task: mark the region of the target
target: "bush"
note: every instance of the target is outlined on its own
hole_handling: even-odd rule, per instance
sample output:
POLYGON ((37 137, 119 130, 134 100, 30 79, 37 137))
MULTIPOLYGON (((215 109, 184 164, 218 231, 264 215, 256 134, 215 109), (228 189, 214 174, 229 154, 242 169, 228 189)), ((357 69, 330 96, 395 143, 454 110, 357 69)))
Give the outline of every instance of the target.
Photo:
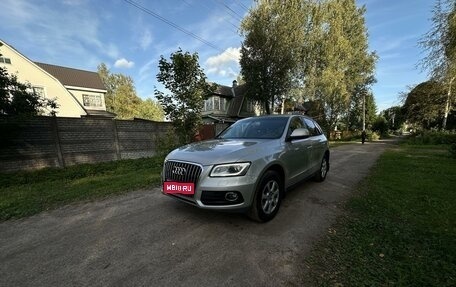
POLYGON ((380 138, 380 136, 377 132, 367 131, 367 140, 370 141, 378 141, 380 138))
POLYGON ((454 143, 450 145, 449 150, 450 155, 452 158, 456 158, 456 143, 454 143))
POLYGON ((169 130, 166 134, 157 138, 156 138, 155 142, 156 150, 156 155, 163 158, 170 152, 179 146, 180 146, 178 139, 174 131, 173 130, 169 130))
POLYGON ((412 135, 407 141, 408 144, 415 145, 422 145, 420 144, 429 145, 443 145, 441 144, 449 145, 456 144, 456 133, 451 131, 452 132, 446 131, 422 131, 412 135))

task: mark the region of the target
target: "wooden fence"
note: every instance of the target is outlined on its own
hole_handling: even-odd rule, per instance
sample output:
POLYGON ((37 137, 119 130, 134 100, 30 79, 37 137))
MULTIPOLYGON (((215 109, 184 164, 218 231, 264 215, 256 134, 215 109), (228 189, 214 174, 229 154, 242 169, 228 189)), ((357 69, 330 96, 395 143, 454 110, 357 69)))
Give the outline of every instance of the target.
POLYGON ((22 119, 0 116, 0 172, 51 167, 63 167, 83 163, 92 163, 124 159, 130 159, 153 156, 156 152, 156 139, 166 134, 171 127, 171 123, 140 120, 117 120, 98 118, 72 118, 50 117, 37 117, 22 119))

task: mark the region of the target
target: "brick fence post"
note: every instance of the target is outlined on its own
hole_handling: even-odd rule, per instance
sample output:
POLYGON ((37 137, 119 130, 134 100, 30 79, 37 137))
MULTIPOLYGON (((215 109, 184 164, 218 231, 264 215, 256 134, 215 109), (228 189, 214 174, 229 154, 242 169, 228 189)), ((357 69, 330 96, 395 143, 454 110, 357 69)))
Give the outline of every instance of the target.
POLYGON ((115 152, 116 156, 116 160, 120 160, 121 159, 120 148, 118 133, 117 124, 117 120, 113 119, 113 124, 114 142, 115 152))
POLYGON ((62 152, 58 127, 57 117, 53 116, 50 121, 51 121, 51 128, 55 143, 58 160, 59 166, 60 168, 64 168, 65 167, 65 163, 62 152))

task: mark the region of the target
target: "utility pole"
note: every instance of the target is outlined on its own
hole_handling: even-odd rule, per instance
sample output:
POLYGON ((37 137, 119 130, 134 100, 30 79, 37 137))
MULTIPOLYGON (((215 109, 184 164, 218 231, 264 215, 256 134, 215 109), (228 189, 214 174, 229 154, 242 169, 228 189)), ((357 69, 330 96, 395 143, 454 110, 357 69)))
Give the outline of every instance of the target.
POLYGON ((365 131, 365 103, 366 91, 364 90, 362 91, 363 95, 363 110, 362 108, 363 112, 361 113, 363 113, 362 118, 363 119, 362 130, 365 131))

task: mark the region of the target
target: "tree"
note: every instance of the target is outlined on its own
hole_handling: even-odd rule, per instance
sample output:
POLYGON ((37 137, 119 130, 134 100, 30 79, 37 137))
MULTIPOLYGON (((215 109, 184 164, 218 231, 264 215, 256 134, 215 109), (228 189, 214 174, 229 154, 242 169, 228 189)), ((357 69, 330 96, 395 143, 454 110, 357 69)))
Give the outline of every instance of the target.
POLYGON ((377 109, 374 97, 371 92, 366 92, 360 91, 356 92, 351 96, 350 101, 348 112, 346 116, 346 121, 347 129, 354 130, 362 130, 363 126, 363 98, 365 94, 365 123, 366 127, 372 126, 375 121, 377 117, 377 109))
POLYGON ((424 49, 427 54, 420 62, 422 68, 428 71, 433 81, 438 81, 445 84, 446 88, 446 95, 445 104, 442 110, 443 114, 442 129, 446 128, 448 115, 452 109, 452 103, 454 100, 454 95, 453 91, 455 86, 456 76, 456 2, 453 0, 437 0, 433 12, 432 20, 433 24, 430 30, 424 36, 419 43, 424 49))
POLYGON ((306 0, 302 1, 260 0, 257 5, 242 22, 241 32, 245 37, 241 51, 241 69, 247 84, 247 96, 265 104, 266 111, 270 113, 269 104, 274 102, 274 98, 281 98, 301 104, 310 101, 317 107, 319 116, 323 116, 321 121, 329 132, 348 110, 351 96, 362 90, 369 90, 369 86, 375 81, 374 74, 376 55, 368 51, 367 32, 364 19, 365 7, 358 8, 354 0, 306 0))
POLYGON ((404 108, 400 106, 393 106, 381 112, 381 115, 387 120, 388 124, 388 128, 391 130, 399 130, 397 129, 403 128, 402 127, 406 121, 406 112, 404 108))
POLYGON ((172 122, 181 144, 188 143, 192 141, 202 121, 201 117, 204 101, 204 96, 208 94, 211 89, 210 85, 206 81, 206 77, 198 62, 198 54, 194 53, 184 52, 179 47, 179 50, 171 54, 169 61, 161 56, 159 62, 159 72, 156 79, 170 92, 170 95, 155 89, 155 96, 163 107, 165 113, 172 122))
POLYGON ((300 1, 259 0, 257 6, 251 10, 249 14, 244 18, 241 24, 241 35, 245 36, 241 49, 241 57, 240 62, 241 68, 241 72, 247 86, 246 95, 250 98, 262 104, 267 114, 272 113, 275 99, 284 95, 288 92, 291 87, 292 79, 292 73, 297 64, 298 57, 297 53, 300 33, 301 29, 300 10, 300 1))
POLYGON ((58 106, 55 100, 45 98, 33 91, 33 90, 30 84, 25 84, 18 81, 16 75, 9 75, 4 68, 0 67, 0 114, 7 115, 31 116, 48 114, 51 115, 55 115, 58 106))
POLYGON ((157 121, 162 121, 164 117, 164 112, 160 104, 155 101, 151 99, 147 99, 143 101, 142 101, 138 108, 137 118, 138 117, 139 118, 157 121))
POLYGON ((373 122, 372 129, 373 131, 378 133, 381 135, 387 135, 388 133, 389 125, 388 127, 388 122, 386 118, 380 115, 381 116, 376 117, 375 121, 373 122))
POLYGON ((413 88, 407 95, 404 105, 407 119, 412 123, 420 125, 423 128, 437 127, 438 125, 436 121, 443 116, 442 111, 445 104, 445 89, 443 85, 436 81, 428 81, 420 84, 413 88))
POLYGON ((144 101, 139 97, 137 95, 133 80, 128 76, 121 74, 117 74, 111 73, 105 64, 101 63, 98 67, 98 72, 107 90, 105 99, 107 110, 116 114, 116 118, 121 119, 130 119, 136 117, 152 120, 163 120, 163 111, 160 106, 154 101, 150 99, 144 101))
POLYGON ((328 131, 333 129, 336 124, 349 108, 350 100, 353 95, 357 95, 357 100, 362 100, 361 93, 365 93, 374 81, 373 73, 377 56, 368 50, 367 32, 364 19, 365 7, 357 8, 355 0, 329 0, 316 3, 311 16, 319 27, 309 27, 308 32, 310 38, 317 42, 305 44, 307 53, 302 58, 304 70, 302 72, 306 88, 313 97, 323 103, 326 117, 324 123, 327 127, 328 131), (318 46, 317 53, 309 51, 311 48, 318 46))

